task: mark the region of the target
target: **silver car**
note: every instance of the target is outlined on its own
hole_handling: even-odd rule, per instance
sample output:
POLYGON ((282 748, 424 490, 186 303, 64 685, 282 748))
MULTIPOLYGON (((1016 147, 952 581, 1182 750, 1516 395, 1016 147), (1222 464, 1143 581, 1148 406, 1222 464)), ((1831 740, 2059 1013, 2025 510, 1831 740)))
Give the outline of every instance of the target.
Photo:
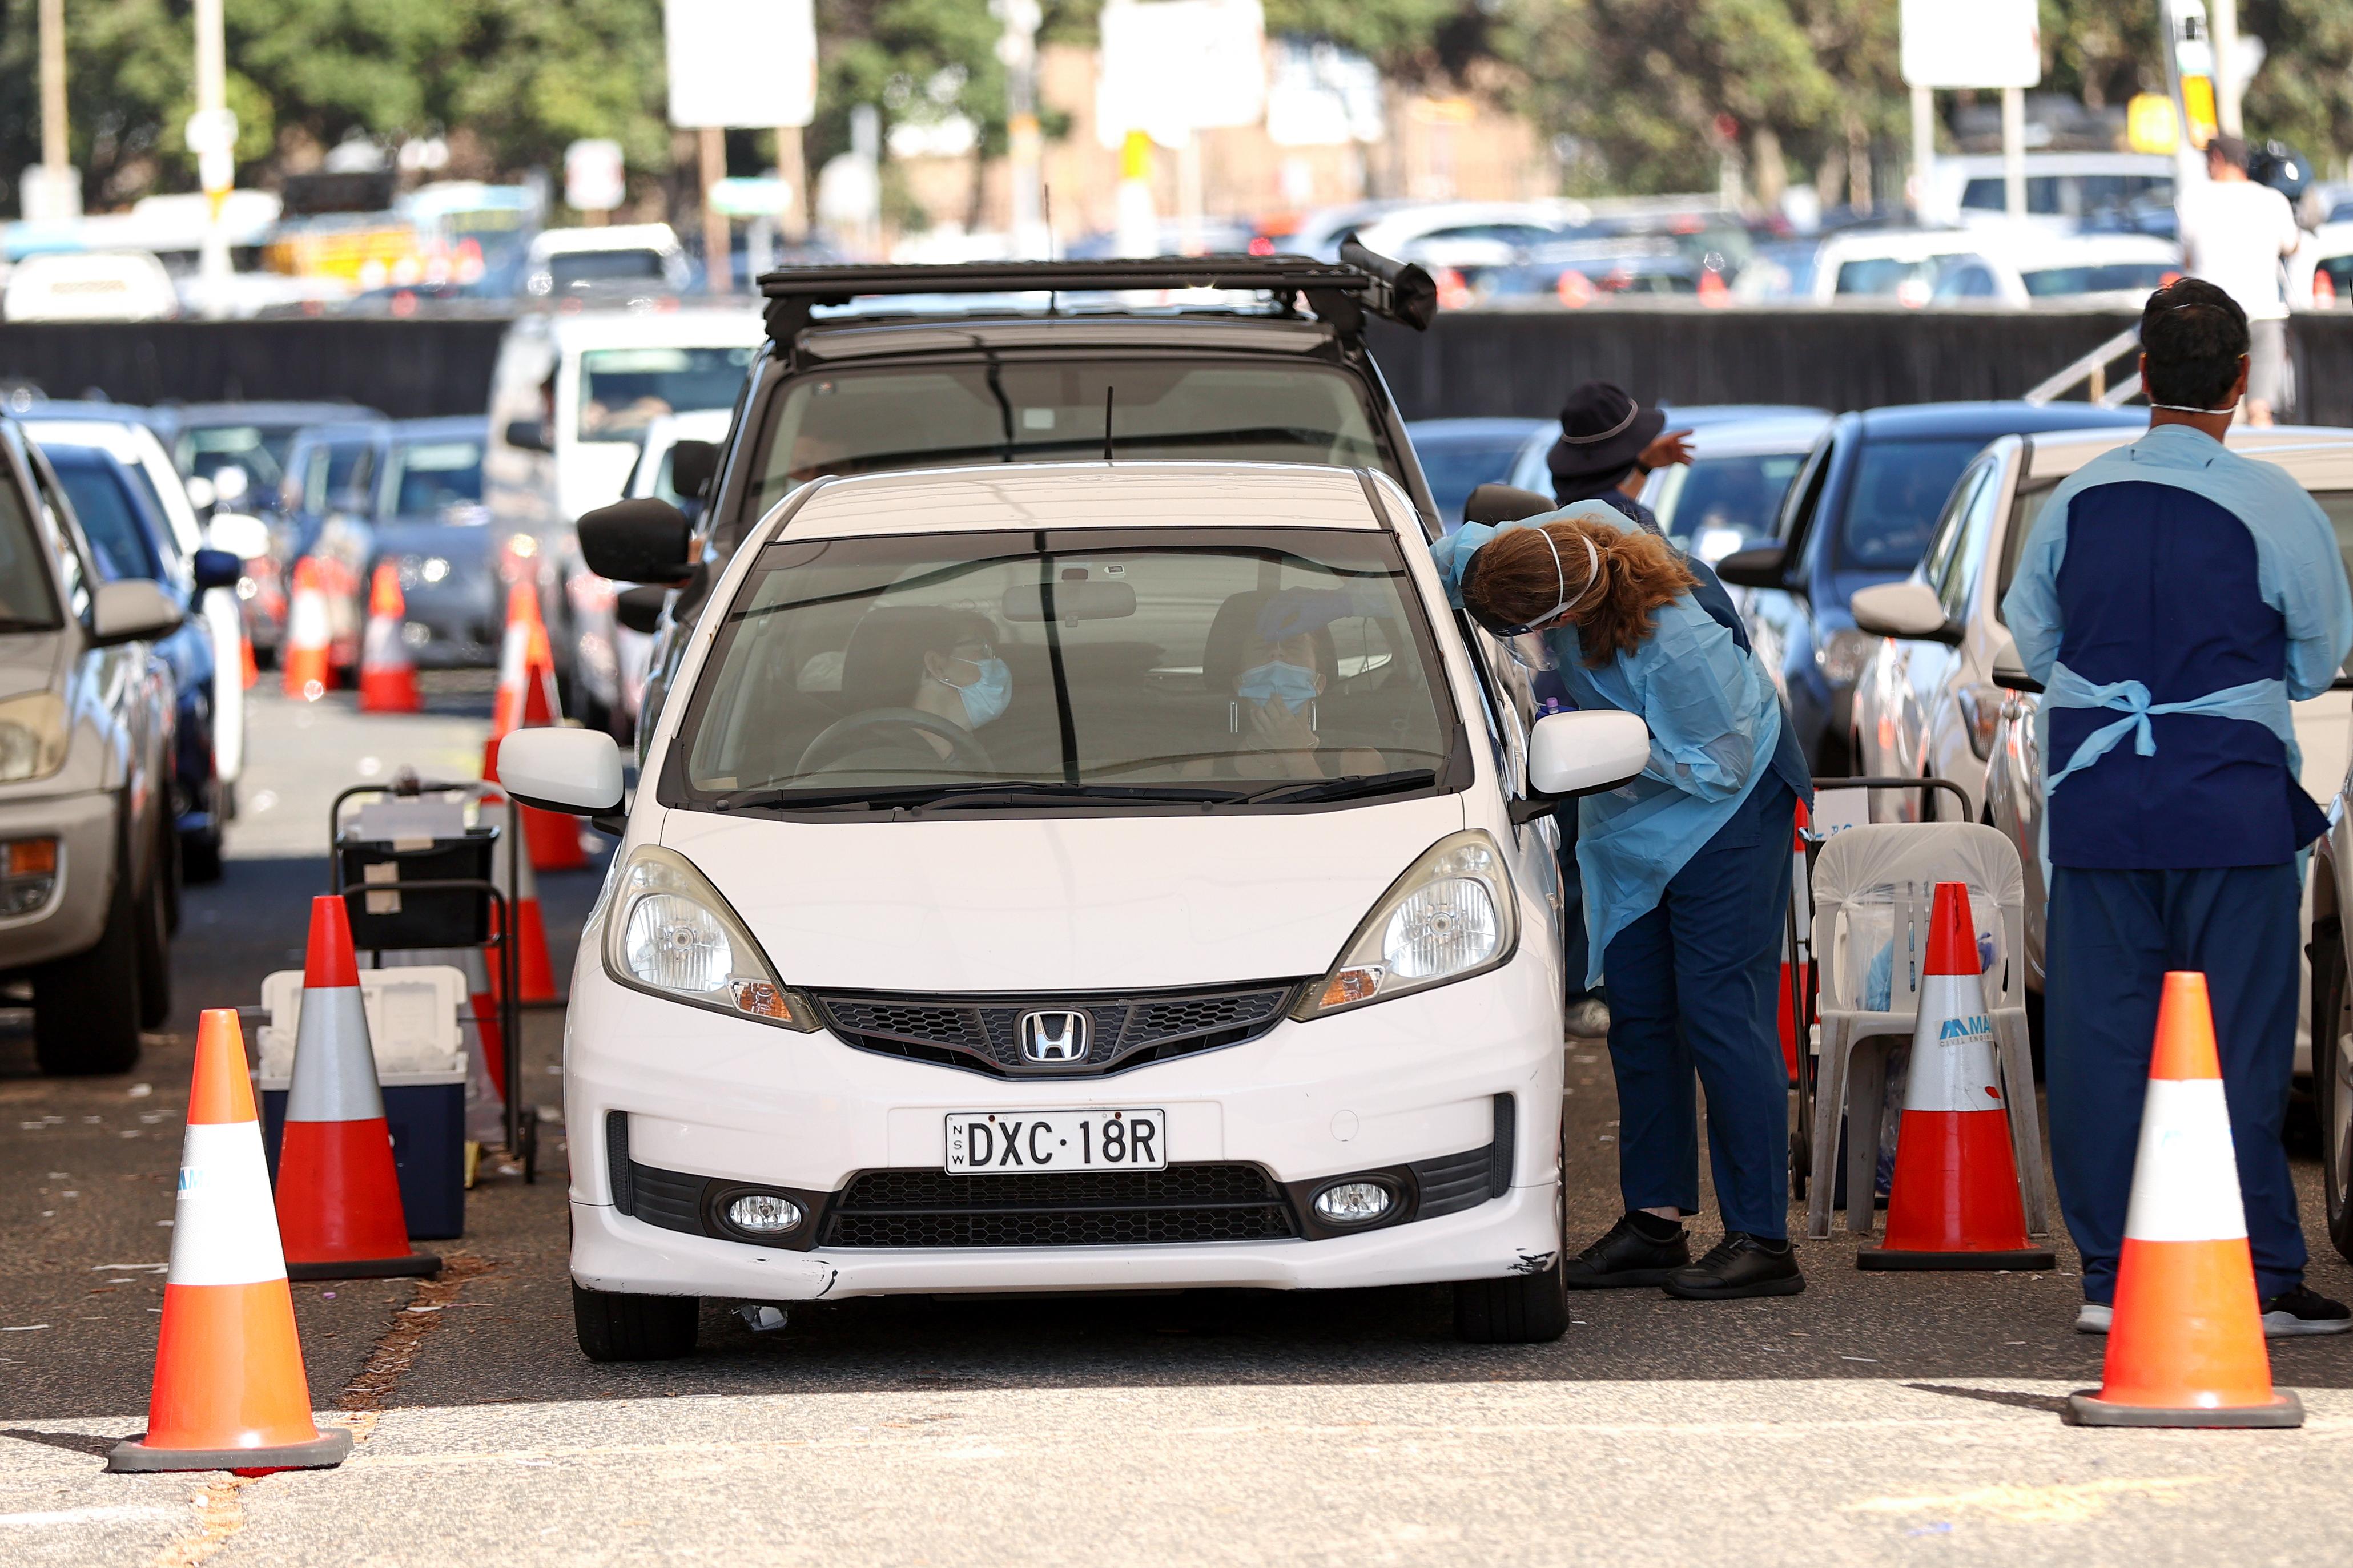
POLYGON ((185 609, 152 580, 101 581, 70 505, 46 461, 15 421, 0 420, 0 978, 31 983, 37 1060, 44 1071, 65 1074, 125 1071, 138 1059, 141 1028, 159 1026, 170 1011, 166 924, 176 862, 170 787, 175 694, 170 674, 151 646, 181 625, 185 609))

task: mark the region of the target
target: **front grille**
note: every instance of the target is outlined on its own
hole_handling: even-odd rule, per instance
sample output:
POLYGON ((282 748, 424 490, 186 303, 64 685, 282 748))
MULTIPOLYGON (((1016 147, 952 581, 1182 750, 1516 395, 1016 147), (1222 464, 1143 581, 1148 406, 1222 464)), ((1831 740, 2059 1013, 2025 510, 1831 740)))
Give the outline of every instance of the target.
POLYGON ((1296 989, 1296 982, 1271 982, 1242 987, 1113 994, 936 996, 866 993, 824 993, 816 997, 833 1033, 855 1047, 1005 1076, 1091 1076, 1250 1040, 1269 1031, 1284 1016, 1296 989), (1024 1060, 1018 1027, 1025 1013, 1080 1011, 1090 1019, 1090 1043, 1083 1059, 1040 1064, 1024 1060))
POLYGON ((1245 1163, 1175 1164, 1162 1171, 1044 1173, 1015 1177, 970 1176, 915 1169, 872 1171, 854 1178, 831 1209, 822 1246, 848 1247, 965 1247, 1129 1245, 1283 1239, 1298 1235, 1288 1205, 1261 1169, 1245 1163))

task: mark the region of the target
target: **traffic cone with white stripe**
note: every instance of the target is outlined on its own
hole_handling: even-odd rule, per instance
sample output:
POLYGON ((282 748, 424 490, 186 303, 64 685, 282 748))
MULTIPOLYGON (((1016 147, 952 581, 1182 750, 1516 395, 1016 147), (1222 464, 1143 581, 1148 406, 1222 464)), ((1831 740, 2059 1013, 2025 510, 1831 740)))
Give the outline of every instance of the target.
POLYGON ((384 560, 375 568, 371 585, 369 616, 364 632, 359 680, 358 706, 361 711, 410 713, 421 710, 421 700, 414 661, 404 640, 405 602, 395 564, 384 560))
POLYGON ((279 1163, 277 1209, 290 1277, 300 1279, 341 1279, 434 1274, 441 1265, 438 1256, 411 1253, 344 902, 341 896, 322 895, 313 900, 300 1019, 279 1163))
POLYGON ((115 1472, 228 1469, 247 1474, 338 1465, 353 1441, 349 1428, 315 1426, 237 1011, 215 1008, 201 1015, 147 1430, 110 1451, 106 1468, 115 1472))
POLYGON ((280 653, 283 691, 289 696, 316 701, 332 685, 332 676, 329 662, 332 636, 329 609, 315 561, 308 556, 295 563, 291 598, 280 653))
POLYGON ((2177 972, 2165 975, 2100 1391, 2070 1395, 2067 1417, 2078 1425, 2177 1427, 2275 1427, 2302 1426, 2303 1413, 2297 1398, 2274 1389, 2204 974, 2177 972))
POLYGON ((1966 884, 1947 881, 1936 885, 1883 1245, 1857 1253, 1858 1267, 1866 1269, 2042 1269, 2055 1267, 2053 1252, 2029 1245, 2008 1115, 1997 1070, 1991 1017, 1985 1005, 1979 957, 1966 884))
MULTIPOLYGON (((520 1003, 527 1004, 558 1001, 533 865, 527 843, 521 853, 512 855, 503 842, 492 853, 492 879, 505 897, 515 925, 516 958, 520 1003)), ((504 993, 498 969, 491 971, 491 991, 493 1001, 504 993)), ((506 1089, 501 1074, 501 1089, 506 1089)))

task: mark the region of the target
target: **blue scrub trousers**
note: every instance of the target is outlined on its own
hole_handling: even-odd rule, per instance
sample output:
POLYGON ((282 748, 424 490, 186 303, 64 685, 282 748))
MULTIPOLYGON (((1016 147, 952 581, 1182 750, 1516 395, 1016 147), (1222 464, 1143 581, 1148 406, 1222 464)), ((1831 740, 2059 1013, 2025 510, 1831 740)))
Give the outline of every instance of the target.
POLYGON ((1788 1235, 1788 1080, 1778 1034, 1778 965, 1791 879, 1795 793, 1778 776, 1767 773, 1738 810, 1668 883, 1656 907, 1612 938, 1604 959, 1611 1018, 1609 1040, 1620 1113, 1620 1191, 1628 1210, 1671 1205, 1686 1215, 1698 1213, 1698 1109, 1694 1077, 1706 1095, 1711 1169, 1724 1227, 1775 1241, 1788 1235))
POLYGON ((2290 1094, 2298 1007, 2300 877, 2295 862, 2270 866, 2160 870, 2054 868, 2047 921, 2045 991, 2046 1079, 2053 1172, 2063 1215, 2084 1259, 2085 1300, 2112 1303, 2131 1189, 2163 976, 2167 971, 2200 971, 2207 979, 2258 1295, 2264 1299, 2301 1284, 2307 1258, 2282 1131, 2290 1094))

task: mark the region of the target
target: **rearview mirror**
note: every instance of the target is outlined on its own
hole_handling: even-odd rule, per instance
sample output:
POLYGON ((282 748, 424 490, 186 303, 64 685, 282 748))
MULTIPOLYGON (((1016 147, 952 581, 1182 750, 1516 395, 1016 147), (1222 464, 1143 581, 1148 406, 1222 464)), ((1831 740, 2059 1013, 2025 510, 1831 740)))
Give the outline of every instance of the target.
POLYGON ((1995 685, 2012 691, 2038 693, 2044 689, 2042 683, 2035 680, 2026 672, 2012 638, 2005 637, 1994 655, 1989 677, 1995 685))
POLYGON ((157 640, 175 631, 185 617, 183 609, 159 584, 146 579, 126 579, 100 585, 92 600, 90 622, 90 641, 97 647, 109 647, 138 640, 157 640))
POLYGON ((1636 715, 1613 710, 1599 709, 1552 714, 1539 720, 1531 731, 1528 745, 1528 782, 1532 792, 1556 800, 1600 792, 1620 786, 1636 777, 1650 762, 1651 739, 1647 725, 1636 715))
POLYGON ((543 421, 537 419, 518 419, 508 422, 502 435, 508 445, 521 450, 545 453, 553 452, 553 445, 543 421))
POLYGON ((1558 510, 1558 502, 1539 493, 1500 483, 1484 483, 1473 489, 1463 506, 1464 522, 1493 525, 1522 521, 1558 510))
POLYGON ((1963 635, 1962 628, 1949 618, 1936 592, 1916 579, 1873 585, 1854 592, 1849 605, 1858 628, 1873 636, 1928 640, 1957 645, 1963 635))
POLYGON ((1002 598, 1003 619, 1010 623, 1040 623, 1051 618, 1070 623, 1127 617, 1136 614, 1136 595, 1132 585, 1123 582, 1090 580, 1019 584, 1007 590, 1002 598), (1051 616, 1047 613, 1048 592, 1050 588, 1051 616))
POLYGON ((1784 546, 1774 544, 1754 547, 1727 554, 1715 563, 1715 572, 1724 582, 1741 586, 1766 589, 1777 589, 1782 586, 1786 552, 1784 546))
POLYGON ((675 583, 691 573, 691 528, 678 508, 657 498, 640 498, 616 502, 586 512, 577 520, 576 531, 582 559, 592 572, 618 583, 675 583))
POLYGON ((511 731, 499 743, 496 762, 500 788, 524 805, 559 813, 601 815, 619 811, 625 794, 621 756, 615 740, 606 731, 567 728, 533 728, 511 731))
POLYGON ((715 443, 692 439, 681 439, 673 443, 670 453, 670 485, 673 491, 684 500, 702 500, 716 474, 720 457, 720 448, 715 443))

